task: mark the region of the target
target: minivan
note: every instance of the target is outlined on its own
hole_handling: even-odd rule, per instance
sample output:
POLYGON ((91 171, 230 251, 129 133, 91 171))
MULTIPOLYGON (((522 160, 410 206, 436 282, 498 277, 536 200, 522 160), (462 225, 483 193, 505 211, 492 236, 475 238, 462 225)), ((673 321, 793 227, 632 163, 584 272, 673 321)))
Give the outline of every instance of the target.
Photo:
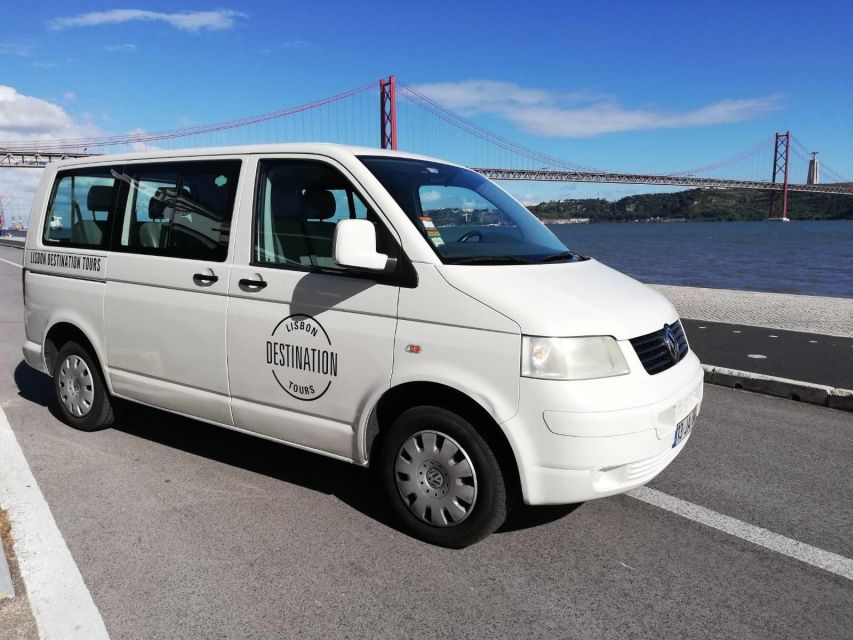
POLYGON ((85 157, 48 164, 37 189, 24 253, 25 362, 52 377, 58 409, 69 425, 88 432, 112 425, 118 400, 128 400, 372 468, 390 508, 408 533, 439 546, 465 547, 497 530, 518 500, 530 505, 575 503, 627 491, 653 479, 683 450, 701 408, 703 373, 673 306, 651 288, 567 247, 512 196, 476 172, 454 164, 412 154, 325 144, 283 144, 85 157))

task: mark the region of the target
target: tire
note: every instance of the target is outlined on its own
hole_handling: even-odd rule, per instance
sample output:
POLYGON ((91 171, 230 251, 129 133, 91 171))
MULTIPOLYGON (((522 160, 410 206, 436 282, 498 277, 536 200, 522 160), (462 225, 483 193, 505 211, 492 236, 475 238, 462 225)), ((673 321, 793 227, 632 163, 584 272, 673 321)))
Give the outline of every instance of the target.
POLYGON ((489 444, 468 420, 457 414, 439 407, 421 406, 406 410, 394 422, 382 439, 377 468, 382 490, 393 513, 406 530, 421 540, 444 547, 464 548, 487 537, 504 522, 509 511, 510 503, 506 476, 489 444))
POLYGON ((69 340, 59 351, 54 361, 53 381, 56 400, 60 412, 65 422, 76 429, 88 432, 93 432, 111 427, 114 421, 113 402, 105 386, 101 372, 96 360, 86 349, 75 342, 69 340))

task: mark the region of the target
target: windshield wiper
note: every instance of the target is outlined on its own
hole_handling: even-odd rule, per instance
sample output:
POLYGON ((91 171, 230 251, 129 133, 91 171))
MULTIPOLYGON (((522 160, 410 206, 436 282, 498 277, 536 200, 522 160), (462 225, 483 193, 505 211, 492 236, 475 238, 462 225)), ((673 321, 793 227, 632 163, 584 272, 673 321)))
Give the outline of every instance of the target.
POLYGON ((462 258, 448 263, 453 265, 464 264, 530 264, 532 261, 514 256, 480 256, 478 257, 462 258))
POLYGON ((540 260, 540 263, 552 262, 555 261, 572 259, 578 256, 570 251, 563 251, 545 257, 540 260))

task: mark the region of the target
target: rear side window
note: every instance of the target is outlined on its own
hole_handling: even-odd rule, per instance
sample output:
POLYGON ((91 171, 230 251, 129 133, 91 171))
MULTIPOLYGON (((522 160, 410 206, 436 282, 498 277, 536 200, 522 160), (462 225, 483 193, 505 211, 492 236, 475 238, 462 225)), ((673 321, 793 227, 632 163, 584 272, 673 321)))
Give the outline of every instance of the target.
POLYGON ((116 227, 116 239, 112 250, 220 262, 226 259, 232 217, 240 166, 240 160, 223 161, 169 162, 125 166, 122 178, 126 185, 120 222, 116 227))
POLYGON ((57 174, 44 222, 43 240, 46 245, 104 249, 108 248, 111 229, 118 196, 118 181, 116 177, 119 173, 109 166, 61 172, 57 174))

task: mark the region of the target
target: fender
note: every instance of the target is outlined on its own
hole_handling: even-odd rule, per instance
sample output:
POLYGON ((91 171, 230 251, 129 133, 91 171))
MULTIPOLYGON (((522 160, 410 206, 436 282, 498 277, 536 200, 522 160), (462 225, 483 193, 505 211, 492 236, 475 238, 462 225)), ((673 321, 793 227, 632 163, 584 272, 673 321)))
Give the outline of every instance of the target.
POLYGON ((64 308, 51 314, 46 324, 46 328, 42 336, 42 351, 41 355, 42 361, 47 371, 44 346, 51 330, 57 325, 63 323, 72 325, 84 335, 92 346, 104 377, 104 382, 109 392, 113 393, 109 369, 106 358, 106 351, 105 346, 97 336, 103 336, 103 332, 96 331, 92 323, 74 309, 64 308))
MULTIPOLYGON (((369 463, 368 438, 372 429, 379 428, 374 422, 379 404, 383 398, 406 384, 415 383, 422 383, 433 384, 455 390, 466 397, 484 411, 502 431, 509 442, 517 463, 519 459, 517 447, 512 434, 505 426, 506 422, 516 415, 518 408, 518 389, 516 388, 514 409, 501 420, 499 407, 489 401, 489 397, 494 397, 496 392, 492 389, 490 394, 486 387, 490 386, 486 382, 480 391, 460 384, 460 378, 450 379, 444 375, 433 375, 427 374, 400 378, 395 376, 394 384, 388 388, 372 395, 360 415, 355 434, 356 440, 355 462, 363 466, 369 463)), ((429 402, 429 398, 425 398, 425 403, 429 402)))

